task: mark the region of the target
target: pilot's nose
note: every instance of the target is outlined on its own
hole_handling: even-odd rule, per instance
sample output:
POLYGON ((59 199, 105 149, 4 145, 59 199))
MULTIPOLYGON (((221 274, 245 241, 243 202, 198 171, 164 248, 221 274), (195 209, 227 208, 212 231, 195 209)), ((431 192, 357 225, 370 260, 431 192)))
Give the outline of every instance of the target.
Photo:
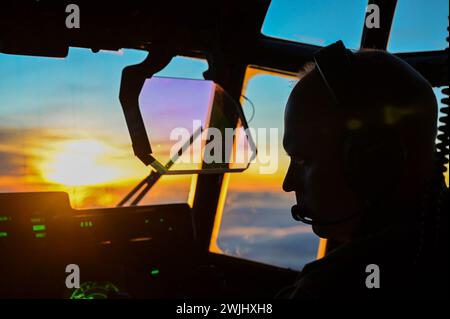
POLYGON ((283 186, 282 187, 285 192, 290 192, 295 190, 295 172, 294 167, 291 162, 290 164, 283 182, 283 186))

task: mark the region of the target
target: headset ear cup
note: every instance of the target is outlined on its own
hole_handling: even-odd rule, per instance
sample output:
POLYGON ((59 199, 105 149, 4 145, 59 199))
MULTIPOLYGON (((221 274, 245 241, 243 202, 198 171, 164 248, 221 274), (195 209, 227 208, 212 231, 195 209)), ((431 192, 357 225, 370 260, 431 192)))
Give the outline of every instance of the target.
POLYGON ((364 160, 360 159, 360 148, 358 140, 359 140, 358 136, 354 133, 350 133, 345 139, 344 144, 344 156, 345 174, 348 182, 350 186, 354 191, 359 192, 364 184, 363 171, 364 171, 363 164, 364 160))
POLYGON ((344 143, 345 161, 345 169, 350 187, 357 193, 367 199, 385 194, 393 190, 398 184, 401 178, 406 158, 404 146, 398 138, 390 130, 387 132, 356 132, 349 134, 344 143))

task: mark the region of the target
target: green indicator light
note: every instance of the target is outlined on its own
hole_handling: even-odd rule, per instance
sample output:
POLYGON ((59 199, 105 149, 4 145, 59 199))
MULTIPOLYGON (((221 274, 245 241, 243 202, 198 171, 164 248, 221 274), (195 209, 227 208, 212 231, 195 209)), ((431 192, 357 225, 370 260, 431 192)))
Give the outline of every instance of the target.
POLYGON ((8 237, 8 233, 6 232, 0 232, 0 238, 4 238, 8 237))
POLYGON ((44 220, 43 218, 33 217, 35 218, 31 218, 31 222, 34 223, 39 223, 44 221, 44 220))
POLYGON ((33 231, 42 231, 46 229, 46 226, 41 224, 37 225, 33 225, 33 231))
POLYGON ((155 276, 159 275, 160 272, 159 269, 154 269, 152 271, 151 269, 151 274, 153 277, 157 277, 155 276))
POLYGON ((11 219, 11 217, 7 216, 0 216, 0 222, 5 221, 10 221, 11 219))
POLYGON ((36 233, 35 236, 37 238, 45 238, 46 237, 46 233, 36 233))
POLYGON ((164 221, 164 219, 162 218, 160 218, 160 222, 163 223, 164 221))
POLYGON ((93 226, 93 222, 91 221, 83 221, 85 222, 80 222, 80 227, 84 228, 85 227, 91 227, 93 226))
POLYGON ((144 223, 145 221, 145 224, 147 224, 149 223, 149 219, 145 219, 144 223))

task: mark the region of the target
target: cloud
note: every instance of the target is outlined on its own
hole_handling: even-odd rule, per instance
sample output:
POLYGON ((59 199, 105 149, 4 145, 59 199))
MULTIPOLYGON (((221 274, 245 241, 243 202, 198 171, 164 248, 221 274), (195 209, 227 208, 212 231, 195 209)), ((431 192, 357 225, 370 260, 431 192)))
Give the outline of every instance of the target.
POLYGON ((281 232, 278 234, 284 236, 275 237, 271 237, 270 233, 273 229, 264 229, 255 232, 259 234, 255 237, 248 238, 240 236, 220 236, 218 240, 218 245, 225 254, 273 265, 299 270, 307 263, 316 259, 319 240, 318 237, 312 233, 297 229, 289 229, 285 232, 281 232), (263 231, 267 231, 265 234, 263 231))
POLYGON ((0 176, 19 176, 24 175, 24 171, 31 175, 33 170, 29 170, 28 163, 33 156, 33 155, 28 152, 25 146, 29 137, 36 135, 32 132, 34 131, 4 128, 0 128, 0 176))
POLYGON ((311 228, 307 226, 303 225, 294 225, 296 226, 284 227, 257 227, 253 226, 251 227, 239 226, 227 228, 221 231, 221 236, 225 237, 230 236, 235 236, 249 238, 259 236, 263 236, 266 238, 283 238, 292 235, 296 234, 300 234, 311 233, 311 228))
POLYGON ((256 191, 255 192, 251 191, 246 192, 238 191, 228 191, 227 196, 226 204, 228 209, 239 208, 245 206, 247 207, 266 208, 270 207, 275 208, 289 208, 289 205, 293 205, 295 200, 294 195, 283 192, 280 188, 280 190, 275 190, 271 192, 266 191, 262 192, 256 191))
POLYGON ((12 153, 0 152, 0 175, 3 176, 15 176, 20 175, 21 164, 19 160, 20 154, 14 153, 12 153))
POLYGON ((310 226, 299 224, 292 219, 290 212, 290 206, 293 202, 292 194, 288 194, 275 190, 271 192, 229 192, 226 205, 224 211, 218 239, 218 244, 224 253, 238 257, 257 261, 269 264, 296 269, 301 269, 305 263, 314 260, 317 254, 318 238, 312 231, 310 226))

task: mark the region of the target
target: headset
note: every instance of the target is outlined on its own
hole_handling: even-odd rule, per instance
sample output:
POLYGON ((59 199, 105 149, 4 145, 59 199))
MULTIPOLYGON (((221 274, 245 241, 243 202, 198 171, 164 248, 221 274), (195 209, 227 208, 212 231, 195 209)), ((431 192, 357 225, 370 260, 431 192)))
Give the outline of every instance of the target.
MULTIPOLYGON (((383 165, 387 167, 389 163, 393 167, 399 168, 406 159, 406 154, 403 144, 394 130, 386 126, 381 129, 374 128, 362 119, 356 119, 360 126, 347 129, 343 144, 343 154, 345 166, 345 171, 349 184, 354 191, 360 195, 364 202, 375 201, 374 197, 379 196, 380 189, 371 189, 367 180, 367 172, 370 167, 383 165)), ((339 111, 356 110, 360 107, 358 100, 351 91, 351 87, 355 84, 353 62, 354 58, 353 53, 345 47, 342 41, 338 41, 317 51, 314 56, 315 65, 322 79, 334 101, 334 105, 339 111)), ((322 221, 311 218, 309 213, 304 209, 296 205, 292 207, 291 212, 294 219, 307 224, 327 226, 340 224, 352 219, 361 214, 361 210, 344 218, 331 221, 322 221)))

